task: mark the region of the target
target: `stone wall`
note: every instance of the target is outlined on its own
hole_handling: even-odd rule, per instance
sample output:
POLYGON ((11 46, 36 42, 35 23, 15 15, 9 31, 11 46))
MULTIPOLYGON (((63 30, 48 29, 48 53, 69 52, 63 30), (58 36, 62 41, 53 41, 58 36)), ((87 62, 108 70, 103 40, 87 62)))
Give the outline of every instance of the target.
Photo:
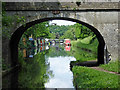
POLYGON ((113 3, 109 2, 98 2, 100 3, 96 2, 80 2, 78 6, 76 3, 77 2, 61 2, 57 1, 55 2, 38 2, 40 3, 36 2, 12 2, 6 3, 6 10, 77 10, 92 9, 118 9, 118 3, 116 2, 111 2, 113 3))
MULTIPOLYGON (((118 3, 95 3, 85 2, 81 2, 79 6, 74 2, 64 3, 66 2, 59 3, 61 2, 54 2, 44 3, 46 2, 37 3, 31 2, 33 3, 27 2, 29 3, 17 3, 13 2, 11 3, 6 3, 6 13, 8 16, 12 16, 16 15, 21 17, 24 16, 26 20, 26 23, 36 20, 41 19, 55 17, 63 17, 70 18, 74 19, 79 20, 88 24, 96 28, 100 33, 103 37, 107 46, 108 50, 112 56, 112 60, 114 60, 118 59, 118 11, 119 13, 118 7, 118 3), (56 10, 60 10, 60 13, 56 14, 55 14, 52 12, 56 10)), ((13 28, 11 30, 11 36, 21 25, 20 23, 19 25, 17 25, 13 28)), ((9 50, 7 52, 6 47, 10 48, 7 45, 5 48, 5 45, 3 47, 6 53, 5 56, 9 56, 8 59, 10 59, 10 54, 11 53, 7 53, 9 50)), ((7 41, 7 43, 9 46, 9 41, 7 41)))
MULTIPOLYGON (((35 20, 43 18, 58 17, 64 17, 76 19, 84 22, 89 24, 90 25, 94 26, 101 34, 103 37, 110 53, 111 53, 112 57, 113 60, 114 58, 114 61, 117 57, 118 59, 118 13, 117 11, 111 12, 89 12, 69 11, 65 12, 67 11, 60 11, 60 14, 56 15, 53 14, 52 11, 7 11, 7 15, 14 15, 25 16, 26 18, 26 22, 30 22, 35 20)), ((19 27, 21 26, 17 26, 16 29, 19 27)))

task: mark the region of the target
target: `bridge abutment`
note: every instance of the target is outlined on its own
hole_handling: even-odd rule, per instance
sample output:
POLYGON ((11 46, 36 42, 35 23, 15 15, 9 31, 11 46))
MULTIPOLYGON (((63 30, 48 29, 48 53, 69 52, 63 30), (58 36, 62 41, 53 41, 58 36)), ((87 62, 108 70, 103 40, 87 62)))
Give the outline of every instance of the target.
MULTIPOLYGON (((27 4, 23 3, 24 5, 23 7, 19 5, 19 8, 15 2, 15 6, 8 3, 9 5, 6 6, 6 15, 11 16, 17 16, 22 17, 24 16, 26 20, 26 23, 34 22, 36 20, 43 20, 47 18, 47 20, 52 20, 51 18, 55 19, 59 18, 72 21, 79 21, 87 24, 91 26, 92 27, 96 28, 103 38, 109 52, 112 56, 111 56, 113 61, 114 60, 118 59, 118 11, 118 3, 105 3, 105 5, 101 4, 101 5, 96 4, 92 5, 93 3, 89 5, 88 6, 86 2, 86 7, 81 5, 79 8, 78 6, 71 4, 66 5, 60 4, 60 5, 56 2, 55 6, 51 7, 49 7, 53 4, 49 5, 45 4, 45 8, 43 3, 41 6, 41 7, 42 8, 38 7, 40 5, 34 3, 34 7, 28 4, 27 5, 28 8, 25 7, 25 5, 27 4), (53 13, 53 11, 60 11, 57 14, 53 13), (39 5, 37 6, 35 5, 39 5), (99 7, 96 7, 97 6, 99 7)), ((11 31, 11 35, 20 27, 21 27, 22 24, 18 24, 20 25, 15 25, 14 30, 12 27, 11 31)), ((105 47, 100 47, 100 49, 103 49, 105 47)), ((100 50, 103 51, 105 50, 100 50)))

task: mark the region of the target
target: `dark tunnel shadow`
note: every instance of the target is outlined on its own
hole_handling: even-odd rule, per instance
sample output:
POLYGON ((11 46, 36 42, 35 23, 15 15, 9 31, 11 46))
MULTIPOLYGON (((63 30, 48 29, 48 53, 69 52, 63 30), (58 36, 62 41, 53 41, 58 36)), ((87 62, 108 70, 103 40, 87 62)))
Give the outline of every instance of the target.
POLYGON ((81 66, 90 67, 94 67, 99 66, 99 63, 96 61, 87 61, 81 62, 71 61, 70 64, 70 69, 72 72, 72 68, 75 66, 81 66))
POLYGON ((104 64, 104 50, 105 42, 102 36, 98 30, 92 26, 84 22, 80 21, 76 19, 68 18, 64 17, 66 18, 62 17, 54 17, 56 18, 53 17, 49 18, 39 19, 25 24, 27 25, 23 26, 23 25, 16 30, 11 37, 10 41, 10 45, 8 46, 10 46, 10 50, 11 58, 12 66, 14 66, 18 64, 18 47, 19 41, 24 32, 29 28, 34 25, 40 23, 47 21, 54 20, 63 20, 72 21, 83 25, 87 27, 93 31, 95 33, 99 43, 98 48, 98 52, 97 56, 98 62, 97 60, 97 65, 102 64, 104 64))

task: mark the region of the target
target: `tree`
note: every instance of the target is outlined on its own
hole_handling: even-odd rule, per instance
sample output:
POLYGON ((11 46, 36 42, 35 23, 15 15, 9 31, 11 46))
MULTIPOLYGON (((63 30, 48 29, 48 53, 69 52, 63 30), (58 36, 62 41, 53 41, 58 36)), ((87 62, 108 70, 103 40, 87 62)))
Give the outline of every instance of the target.
POLYGON ((29 38, 28 40, 29 36, 31 36, 32 34, 33 39, 36 39, 40 37, 45 38, 50 38, 51 36, 51 34, 49 30, 49 23, 47 22, 42 22, 44 23, 37 24, 27 29, 22 36, 20 42, 19 43, 19 47, 26 47, 29 46, 29 38), (25 46, 23 44, 22 39, 25 38, 27 43, 27 45, 25 46))
POLYGON ((76 38, 79 38, 77 39, 81 38, 82 38, 82 39, 91 35, 93 36, 94 34, 94 32, 93 32, 88 28, 85 26, 78 23, 76 23, 75 26, 75 34, 76 38))
POLYGON ((50 38, 49 24, 48 22, 42 22, 44 23, 37 24, 32 27, 31 27, 23 34, 26 35, 27 37, 30 36, 32 33, 33 38, 35 38, 35 39, 39 37, 50 38))
POLYGON ((69 39, 73 40, 74 38, 74 34, 72 29, 67 31, 66 31, 63 36, 65 39, 69 39))

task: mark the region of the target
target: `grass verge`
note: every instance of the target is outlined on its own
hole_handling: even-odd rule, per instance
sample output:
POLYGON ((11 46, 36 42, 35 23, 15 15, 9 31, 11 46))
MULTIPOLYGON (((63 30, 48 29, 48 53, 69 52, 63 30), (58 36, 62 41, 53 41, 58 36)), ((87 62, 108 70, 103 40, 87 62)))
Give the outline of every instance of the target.
POLYGON ((86 67, 78 66, 74 66, 72 69, 74 77, 74 81, 73 82, 75 87, 80 88, 118 88, 119 84, 118 86, 118 75, 110 74, 106 72, 99 71, 86 67))
POLYGON ((77 41, 71 41, 72 46, 74 47, 78 47, 85 48, 97 53, 97 48, 99 43, 97 39, 97 38, 90 44, 84 44, 87 43, 90 41, 86 42, 88 41, 85 39, 89 39, 91 37, 89 37, 82 40, 78 39, 77 41), (85 42, 83 41, 87 41, 85 42), (82 43, 83 42, 85 43, 82 43))
POLYGON ((89 36, 79 41, 82 43, 85 44, 90 44, 92 39, 93 39, 93 36, 89 36))
POLYGON ((82 62, 86 61, 95 60, 97 59, 97 54, 96 53, 83 50, 81 48, 73 47, 72 48, 71 52, 73 53, 69 54, 75 57, 77 61, 82 62))
POLYGON ((82 62, 86 61, 95 60, 97 59, 97 48, 99 43, 97 39, 97 38, 90 36, 88 37, 87 37, 83 39, 79 39, 76 41, 71 41, 72 47, 72 53, 73 51, 72 55, 77 59, 75 60, 82 62), (92 42, 92 43, 89 42, 93 41, 92 42), (94 38, 96 39, 93 39, 94 38))
POLYGON ((104 65, 100 65, 99 67, 109 71, 117 72, 118 73, 119 72, 120 74, 118 66, 118 60, 114 61, 112 61, 107 64, 104 65))

